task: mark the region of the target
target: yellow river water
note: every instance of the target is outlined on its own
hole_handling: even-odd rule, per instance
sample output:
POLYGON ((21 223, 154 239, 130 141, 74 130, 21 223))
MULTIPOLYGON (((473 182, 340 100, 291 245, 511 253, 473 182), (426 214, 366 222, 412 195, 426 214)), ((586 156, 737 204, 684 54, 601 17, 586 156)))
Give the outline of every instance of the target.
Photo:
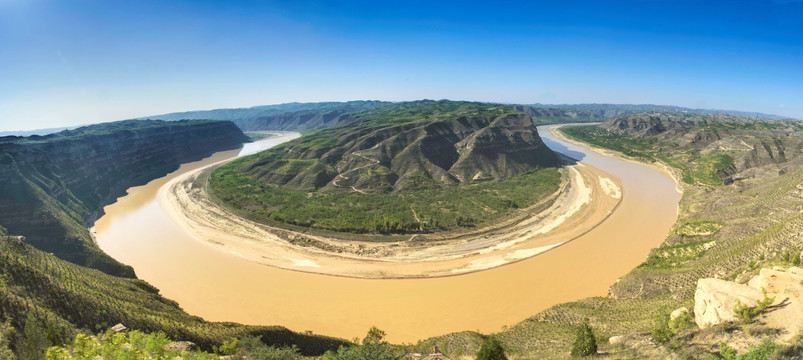
POLYGON ((315 333, 345 338, 363 337, 372 325, 387 332, 389 341, 401 343, 464 330, 478 330, 484 333, 499 331, 556 304, 591 296, 604 296, 615 280, 643 261, 651 248, 661 243, 675 220, 679 197, 672 179, 652 168, 604 156, 590 150, 557 140, 543 128, 538 129, 547 145, 621 179, 623 187, 622 202, 610 217, 588 233, 564 245, 526 260, 492 269, 464 275, 429 279, 357 279, 297 272, 260 265, 211 247, 195 239, 172 221, 156 200, 157 192, 173 177, 196 168, 276 144, 284 138, 276 138, 248 145, 244 149, 221 152, 201 161, 185 164, 174 172, 142 186, 130 188, 127 195, 105 208, 105 215, 95 223, 96 238, 102 249, 118 260, 133 267, 139 277, 160 289, 163 295, 178 302, 184 310, 207 320, 284 326, 296 331, 310 330, 315 333))

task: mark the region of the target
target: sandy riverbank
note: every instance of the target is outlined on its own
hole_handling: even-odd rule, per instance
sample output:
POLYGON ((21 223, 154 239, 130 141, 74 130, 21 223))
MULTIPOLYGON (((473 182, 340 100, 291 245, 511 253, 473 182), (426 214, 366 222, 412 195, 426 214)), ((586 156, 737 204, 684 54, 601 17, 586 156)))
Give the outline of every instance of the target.
POLYGON ((554 137, 562 141, 590 149, 602 155, 639 165, 650 167, 659 171, 671 178, 675 185, 677 193, 683 195, 683 184, 680 180, 681 176, 680 171, 661 162, 656 162, 650 163, 634 159, 616 151, 595 146, 591 144, 582 142, 569 138, 556 129, 560 127, 568 125, 595 125, 601 123, 579 123, 575 124, 567 124, 547 126, 546 129, 554 137))
POLYGON ((566 243, 591 230, 607 218, 619 204, 622 196, 621 183, 618 179, 593 167, 582 164, 565 166, 566 182, 553 201, 551 206, 544 210, 536 205, 522 216, 502 222, 496 226, 423 244, 415 241, 415 235, 404 241, 379 243, 341 240, 263 225, 244 219, 217 205, 209 199, 205 182, 212 167, 202 168, 173 179, 159 193, 158 200, 167 213, 196 239, 224 252, 261 264, 292 270, 331 275, 361 278, 411 278, 448 276, 489 269, 529 258, 566 243))
MULTIPOLYGON (((227 253, 227 248, 214 246, 193 236, 164 209, 157 196, 169 181, 201 167, 235 157, 247 149, 222 152, 204 160, 183 165, 174 173, 146 184, 128 189, 128 194, 104 209, 105 215, 96 222, 97 239, 102 249, 119 261, 134 267, 138 277, 157 287, 164 296, 175 301, 188 312, 211 321, 228 321, 258 325, 282 325, 299 332, 307 331, 345 338, 362 337, 372 325, 388 332, 389 342, 411 342, 447 333, 468 330, 491 333, 519 322, 555 304, 592 296, 605 296, 609 286, 644 260, 650 250, 661 243, 674 222, 679 198, 671 179, 652 168, 603 156, 584 148, 561 142, 586 165, 592 165, 621 180, 622 201, 605 221, 579 237, 533 257, 484 271, 475 271, 455 276, 409 279, 368 279, 329 276, 268 266, 227 253)), ((264 148, 282 140, 248 144, 264 148)), ((538 127, 545 141, 552 135, 538 127)), ((499 252, 504 256, 520 248, 499 252)))

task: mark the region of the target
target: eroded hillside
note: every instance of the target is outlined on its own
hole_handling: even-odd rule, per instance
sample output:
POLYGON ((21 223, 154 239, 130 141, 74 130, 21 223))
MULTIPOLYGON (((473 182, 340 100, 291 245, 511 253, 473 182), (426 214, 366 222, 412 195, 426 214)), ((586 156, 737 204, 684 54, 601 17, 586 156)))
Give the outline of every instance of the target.
POLYGON ((133 277, 133 269, 119 263, 104 253, 94 244, 86 227, 93 222, 104 205, 111 203, 129 187, 143 183, 176 169, 181 163, 201 158, 217 151, 239 147, 247 138, 231 122, 209 121, 188 121, 174 122, 152 121, 127 121, 89 126, 46 136, 0 138, 0 224, 15 234, 24 235, 31 244, 72 262, 100 269, 111 274, 133 277))
POLYGON ((399 232, 429 230, 474 225, 484 218, 503 215, 515 208, 524 207, 557 190, 559 161, 556 155, 543 144, 529 116, 494 104, 441 101, 421 101, 388 106, 362 114, 344 125, 312 133, 279 147, 228 164, 215 171, 210 178, 211 192, 230 207, 253 219, 353 232, 399 232), (530 178, 525 187, 510 187, 521 176, 530 178), (350 204, 344 210, 340 204, 350 204), (416 200, 424 194, 428 198, 416 200))

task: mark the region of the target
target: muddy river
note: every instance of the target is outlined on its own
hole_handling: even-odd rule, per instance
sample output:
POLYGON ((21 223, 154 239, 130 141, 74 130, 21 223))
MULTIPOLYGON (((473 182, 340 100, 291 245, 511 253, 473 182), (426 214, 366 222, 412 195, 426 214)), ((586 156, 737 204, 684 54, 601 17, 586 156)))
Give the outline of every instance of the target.
POLYGON ((604 156, 588 149, 558 140, 542 127, 539 132, 549 147, 622 180, 623 194, 621 204, 603 223, 571 242, 526 260, 488 270, 463 275, 428 279, 360 279, 305 273, 261 265, 219 250, 195 239, 171 219, 157 201, 157 194, 170 179, 203 166, 276 145, 297 135, 289 134, 247 145, 243 149, 221 152, 201 161, 185 164, 174 172, 142 186, 130 188, 127 195, 105 208, 105 215, 95 223, 97 240, 102 249, 121 262, 133 266, 138 276, 160 289, 163 295, 178 302, 185 311, 212 321, 230 321, 248 324, 281 325, 296 331, 305 331, 345 338, 363 337, 372 325, 387 332, 389 341, 401 343, 463 330, 476 330, 486 333, 499 331, 553 305, 590 296, 604 296, 611 284, 645 259, 650 249, 661 243, 675 220, 679 197, 672 179, 652 168, 604 156))

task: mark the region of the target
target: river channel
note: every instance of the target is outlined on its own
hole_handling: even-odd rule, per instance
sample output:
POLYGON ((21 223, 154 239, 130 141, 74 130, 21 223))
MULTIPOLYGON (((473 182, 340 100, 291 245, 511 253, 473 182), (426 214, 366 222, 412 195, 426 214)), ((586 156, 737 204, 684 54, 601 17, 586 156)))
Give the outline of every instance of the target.
POLYGON ((105 215, 96 222, 94 230, 100 247, 115 259, 134 267, 138 277, 157 287, 165 297, 175 300, 189 313, 211 321, 228 321, 249 324, 286 326, 290 329, 345 338, 363 337, 372 325, 386 331, 391 342, 409 342, 457 331, 476 330, 486 333, 499 331, 556 304, 591 296, 604 296, 611 284, 645 259, 650 249, 660 244, 675 221, 679 197, 674 181, 654 168, 605 156, 591 150, 556 139, 547 128, 539 127, 539 133, 550 148, 601 170, 621 180, 623 190, 621 203, 607 219, 587 233, 563 245, 528 259, 492 269, 462 275, 427 279, 359 279, 298 272, 258 264, 214 248, 196 239, 171 219, 156 199, 169 180, 192 170, 276 145, 298 135, 289 134, 250 144, 241 149, 221 152, 200 161, 184 164, 176 171, 145 185, 130 188, 127 194, 105 208, 105 215))

